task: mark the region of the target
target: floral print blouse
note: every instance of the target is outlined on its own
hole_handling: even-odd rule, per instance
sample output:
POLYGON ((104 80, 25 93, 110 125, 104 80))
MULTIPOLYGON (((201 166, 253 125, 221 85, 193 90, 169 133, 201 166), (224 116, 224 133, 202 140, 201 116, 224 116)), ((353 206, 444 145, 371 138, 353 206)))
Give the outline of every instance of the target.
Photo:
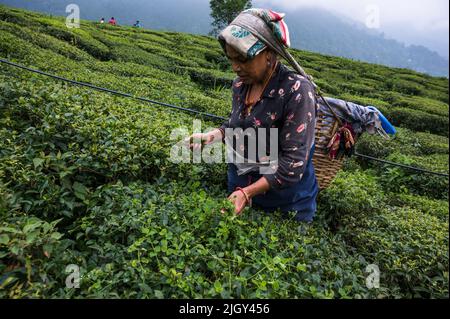
MULTIPOLYGON (((292 186, 301 181, 315 137, 316 107, 316 98, 314 87, 308 79, 290 70, 279 61, 277 66, 261 98, 251 109, 248 116, 245 104, 245 99, 249 86, 244 84, 238 76, 233 82, 233 94, 232 111, 228 120, 224 122, 220 128, 223 132, 228 128, 240 128, 244 130, 250 127, 267 129, 266 136, 270 135, 269 128, 278 128, 278 162, 273 174, 264 175, 268 181, 271 189, 284 189, 292 186)), ((267 141, 266 150, 270 150, 270 137, 267 141)))

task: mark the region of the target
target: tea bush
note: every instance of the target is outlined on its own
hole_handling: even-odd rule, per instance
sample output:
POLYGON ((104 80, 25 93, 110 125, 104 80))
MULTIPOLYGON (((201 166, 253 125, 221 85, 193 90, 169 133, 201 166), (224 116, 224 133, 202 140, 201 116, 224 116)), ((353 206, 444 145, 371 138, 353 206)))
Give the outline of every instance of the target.
POLYGON ((329 188, 325 189, 320 194, 319 202, 321 214, 320 218, 334 228, 340 227, 340 223, 343 216, 350 215, 367 215, 376 214, 381 209, 384 198, 383 192, 381 188, 378 184, 375 177, 360 171, 352 172, 340 171, 329 188))
POLYGON ((434 154, 448 154, 448 138, 443 136, 422 132, 416 132, 403 128, 397 128, 397 134, 386 140, 377 135, 362 135, 357 144, 357 150, 362 153, 381 158, 385 158, 390 154, 397 151, 407 155, 426 156, 434 154))
POLYGON ((392 105, 393 106, 403 107, 408 108, 414 109, 432 114, 439 115, 443 117, 448 117, 449 113, 448 104, 443 103, 439 101, 428 99, 430 98, 416 97, 403 97, 395 101, 392 105))
POLYGON ((434 200, 429 198, 411 194, 403 194, 393 193, 388 195, 388 203, 393 206, 403 207, 407 206, 418 210, 426 214, 432 215, 444 221, 448 221, 449 215, 449 205, 448 201, 438 200, 434 200))
POLYGON ((42 297, 41 291, 48 290, 50 285, 48 281, 46 269, 48 269, 54 255, 63 254, 64 246, 65 241, 60 239, 64 236, 55 230, 55 226, 59 223, 59 219, 49 223, 28 215, 18 212, 3 218, 0 224, 0 257, 2 261, 0 265, 1 280, 0 285, 0 297, 25 298, 31 298, 42 297), (6 291, 5 287, 10 287, 6 291))
MULTIPOLYGON (((328 237, 320 229, 308 228, 297 230, 298 226, 292 222, 248 212, 244 218, 238 218, 228 213, 221 215, 220 210, 228 205, 209 196, 194 183, 186 184, 179 183, 167 185, 161 184, 156 188, 146 186, 143 190, 140 185, 118 186, 100 191, 106 195, 98 201, 92 212, 80 220, 81 228, 80 239, 89 238, 87 242, 99 247, 93 258, 98 257, 94 264, 101 262, 113 264, 114 273, 120 273, 115 256, 110 256, 110 248, 102 243, 116 243, 114 249, 123 245, 127 265, 133 266, 133 272, 127 272, 136 277, 125 285, 128 297, 223 297, 286 297, 301 296, 305 297, 362 296, 368 292, 360 284, 363 267, 359 261, 351 256, 339 245, 339 241, 328 237), (153 284, 145 289, 136 287, 139 282, 153 284)), ((107 271, 99 271, 97 266, 92 272, 88 272, 85 291, 94 291, 113 283, 112 291, 123 291, 124 282, 118 278, 111 281, 107 271)))
POLYGON ((411 297, 434 297, 440 298, 445 296, 445 287, 448 277, 445 266, 448 262, 448 252, 443 249, 448 243, 448 203, 443 201, 434 201, 426 198, 408 194, 393 194, 385 195, 377 183, 375 178, 360 172, 353 173, 341 172, 333 182, 331 186, 320 194, 320 208, 322 212, 327 212, 332 216, 331 220, 324 215, 324 221, 346 239, 348 244, 353 247, 369 261, 379 266, 384 284, 382 290, 386 297, 400 297, 405 293, 411 297), (410 284, 415 280, 426 282, 422 287, 420 283, 410 284), (397 273, 395 278, 389 276, 393 272, 397 273), (365 185, 363 189, 356 185, 365 185))
MULTIPOLYGON (((367 298, 448 297, 448 193, 448 180, 350 158, 329 188, 320 193, 317 217, 313 224, 303 225, 279 214, 266 214, 247 207, 242 216, 234 216, 226 200, 226 164, 175 164, 170 159, 170 149, 176 141, 170 137, 173 129, 184 127, 186 136, 192 132, 192 115, 61 83, 2 65, 0 73, 0 298, 367 298), (81 272, 81 289, 65 288, 67 265, 78 265, 81 272), (366 287, 366 266, 377 264, 381 271, 380 290, 366 287)), ((231 100, 230 84, 234 75, 216 40, 209 37, 105 25, 84 21, 80 30, 67 30, 62 19, 0 6, 0 56, 28 66, 69 78, 124 92, 228 117, 231 100)), ((395 123, 401 125, 395 138, 388 140, 364 135, 356 145, 361 153, 448 173, 448 80, 402 70, 296 50, 291 51, 313 76, 325 93, 354 102, 378 107, 395 123)), ((202 120, 202 129, 221 124, 202 120)))
MULTIPOLYGON (((437 199, 448 199, 448 191, 449 183, 448 178, 402 169, 396 167, 384 168, 378 167, 378 171, 380 175, 380 182, 386 190, 397 192, 410 192, 418 195, 422 195, 437 199)), ((428 158, 409 156, 397 153, 393 153, 386 158, 391 161, 415 167, 442 172, 448 172, 448 155, 433 155, 434 159, 429 157, 428 158), (429 163, 423 160, 431 160, 429 163)))
POLYGON ((448 294, 448 276, 447 265, 449 261, 447 248, 448 244, 448 223, 443 223, 437 218, 409 208, 387 208, 381 213, 364 217, 348 215, 343 218, 346 226, 342 231, 343 236, 348 240, 348 244, 354 247, 370 262, 379 266, 381 276, 380 284, 389 298, 405 297, 412 298, 445 298, 448 294))
POLYGON ((427 113, 426 112, 409 109, 395 107, 387 110, 386 117, 393 123, 391 124, 411 129, 417 131, 428 132, 448 137, 449 135, 449 118, 427 113))
POLYGON ((387 81, 387 85, 393 89, 399 92, 404 93, 408 95, 419 95, 419 96, 423 94, 422 89, 417 83, 411 83, 411 81, 406 81, 401 79, 395 78, 393 78, 387 81))

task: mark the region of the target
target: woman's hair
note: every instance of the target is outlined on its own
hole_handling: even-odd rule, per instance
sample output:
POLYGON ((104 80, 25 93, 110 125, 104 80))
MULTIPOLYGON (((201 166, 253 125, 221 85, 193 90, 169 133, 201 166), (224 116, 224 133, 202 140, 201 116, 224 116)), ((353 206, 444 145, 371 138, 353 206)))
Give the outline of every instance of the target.
POLYGON ((274 59, 278 59, 277 60, 279 59, 279 54, 275 51, 270 48, 267 49, 271 52, 272 56, 273 54, 274 59))

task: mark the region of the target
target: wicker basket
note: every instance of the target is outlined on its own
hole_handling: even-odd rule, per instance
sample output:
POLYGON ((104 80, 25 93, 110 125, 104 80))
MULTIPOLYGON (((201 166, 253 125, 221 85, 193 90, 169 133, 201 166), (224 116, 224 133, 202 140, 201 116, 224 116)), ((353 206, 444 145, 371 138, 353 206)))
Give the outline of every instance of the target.
MULTIPOLYGON (((338 172, 342 169, 344 158, 335 159, 333 160, 328 157, 327 145, 332 137, 340 127, 337 117, 330 116, 329 114, 325 114, 319 107, 316 119, 317 119, 315 131, 316 135, 315 138, 315 150, 313 158, 313 163, 320 190, 327 188, 333 180, 338 172)), ((356 143, 356 136, 355 141, 356 143)))

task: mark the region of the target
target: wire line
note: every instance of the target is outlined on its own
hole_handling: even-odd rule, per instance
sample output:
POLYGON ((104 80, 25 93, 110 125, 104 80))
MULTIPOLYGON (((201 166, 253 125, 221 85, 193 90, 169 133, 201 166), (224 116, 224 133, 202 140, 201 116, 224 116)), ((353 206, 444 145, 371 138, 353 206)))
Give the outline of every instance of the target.
MULTIPOLYGON (((136 96, 118 91, 97 86, 89 83, 77 81, 65 78, 52 74, 24 66, 4 59, 0 58, 0 62, 11 66, 42 75, 76 85, 89 88, 100 91, 128 98, 130 98, 149 103, 177 110, 200 115, 206 117, 219 121, 225 121, 227 118, 220 116, 174 105, 136 96)), ((431 171, 403 164, 393 162, 373 157, 355 152, 355 156, 374 161, 380 162, 389 165, 396 166, 424 173, 445 177, 449 177, 449 174, 431 171)))

